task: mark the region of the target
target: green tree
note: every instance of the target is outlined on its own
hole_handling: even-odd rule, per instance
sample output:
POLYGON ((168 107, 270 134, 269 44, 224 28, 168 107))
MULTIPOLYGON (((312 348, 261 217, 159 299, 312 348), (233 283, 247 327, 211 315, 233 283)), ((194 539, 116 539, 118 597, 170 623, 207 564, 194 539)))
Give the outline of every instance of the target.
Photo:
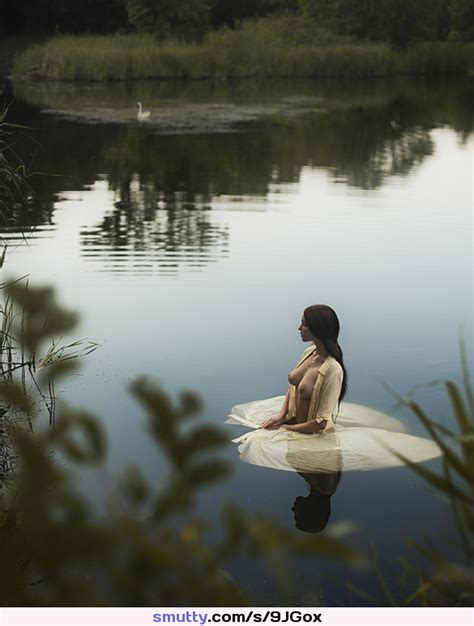
POLYGON ((61 32, 76 33, 108 33, 116 31, 127 26, 127 14, 125 4, 125 0, 63 0, 61 5, 62 11, 60 26, 61 32))
POLYGON ((49 34, 58 32, 63 33, 80 33, 84 32, 101 33, 112 32, 127 26, 127 16, 125 8, 125 0, 31 0, 27 2, 15 2, 15 0, 0 0, 0 7, 2 18, 1 31, 7 34, 11 33, 16 34, 20 32, 49 34))
POLYGON ((447 31, 447 22, 446 0, 299 0, 302 11, 311 19, 316 20, 318 25, 338 33, 351 36, 357 39, 377 40, 386 41, 399 46, 403 46, 415 41, 434 39, 438 38, 440 29, 447 31))
POLYGON ((154 32, 157 18, 156 11, 156 3, 152 0, 127 0, 127 9, 129 22, 138 32, 154 32))
POLYGON ((474 41, 474 0, 450 0, 449 9, 451 20, 451 27, 450 38, 455 39, 460 39, 466 41, 474 41))
POLYGON ((30 32, 32 33, 53 32, 58 29, 58 22, 61 9, 61 4, 60 0, 34 0, 31 2, 17 2, 14 0, 0 0, 0 8, 2 17, 2 21, 0 27, 3 32, 7 33, 30 32))
POLYGON ((244 19, 249 19, 266 16, 272 14, 294 13, 298 11, 299 7, 298 0, 213 0, 212 7, 211 18, 212 26, 217 27, 224 25, 232 26, 237 22, 244 19))
POLYGON ((181 0, 177 3, 173 0, 127 0, 127 9, 130 24, 139 32, 147 32, 156 34, 160 38, 165 38, 171 36, 176 36, 185 40, 199 39, 209 27, 210 23, 211 0, 181 0))
POLYGON ((432 40, 437 38, 439 16, 443 8, 444 0, 383 0, 380 4, 380 12, 381 38, 399 46, 403 46, 421 40, 432 40))

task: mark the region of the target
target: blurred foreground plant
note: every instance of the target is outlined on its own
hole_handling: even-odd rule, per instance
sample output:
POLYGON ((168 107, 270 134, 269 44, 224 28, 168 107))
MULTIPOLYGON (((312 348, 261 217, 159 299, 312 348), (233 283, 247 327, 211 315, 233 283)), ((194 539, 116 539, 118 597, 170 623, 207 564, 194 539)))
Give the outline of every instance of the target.
MULTIPOLYGON (((26 390, 27 384, 32 383, 49 412, 50 421, 54 420, 54 367, 59 363, 87 355, 99 346, 94 342, 81 340, 65 345, 57 337, 66 332, 75 324, 75 315, 67 316, 64 311, 58 311, 55 305, 52 290, 46 289, 30 298, 28 294, 28 285, 26 276, 9 283, 0 281, 0 377, 11 382, 21 380, 22 390, 16 385, 9 386, 9 392, 16 394, 17 403, 22 404, 22 391, 26 390), (41 385, 36 376, 36 371, 49 366, 51 375, 47 379, 47 385, 41 385), (53 339, 44 353, 39 349, 46 336, 53 339), (38 296, 44 303, 43 308, 35 308, 34 303, 38 296), (27 302, 31 309, 27 312, 25 308, 27 302)), ((38 145, 32 136, 26 133, 28 129, 22 125, 6 123, 7 107, 0 114, 0 230, 9 230, 11 226, 18 228, 18 224, 15 214, 17 208, 26 206, 33 193, 28 181, 32 174, 30 166, 23 161, 16 150, 17 141, 22 136, 38 145)), ((7 252, 7 240, 0 235, 0 270, 4 269, 7 252)), ((26 412, 30 418, 34 403, 31 401, 26 412)), ((26 242, 30 229, 26 232, 22 232, 23 242, 26 242)), ((3 454, 0 449, 0 462, 3 454)))
MULTIPOLYGON (((11 208, 23 203, 31 192, 31 188, 28 182, 28 174, 26 165, 16 152, 15 147, 19 134, 22 134, 25 127, 15 124, 9 124, 5 122, 8 112, 8 108, 4 108, 0 113, 0 224, 7 227, 10 223, 10 218, 11 208)), ((2 267, 4 259, 4 251, 0 258, 0 268, 2 267)))
MULTIPOLYGON (((99 518, 91 503, 78 489, 80 466, 100 472, 106 456, 106 440, 100 421, 92 414, 57 405, 55 426, 37 424, 33 433, 16 423, 11 425, 11 437, 18 455, 11 488, 2 494, 0 525, 2 568, 0 572, 0 606, 144 606, 153 605, 190 606, 243 605, 252 603, 225 569, 227 559, 239 554, 248 554, 266 563, 280 590, 282 600, 289 598, 292 590, 288 556, 298 552, 339 559, 354 565, 363 565, 363 558, 341 538, 348 530, 347 526, 336 525, 322 537, 296 534, 279 526, 264 516, 247 514, 230 504, 221 510, 219 542, 211 543, 208 536, 209 524, 194 512, 196 498, 202 488, 228 476, 229 465, 215 455, 229 439, 218 427, 202 424, 191 427, 188 423, 200 410, 200 402, 193 393, 183 392, 175 405, 165 393, 145 379, 138 379, 130 388, 147 413, 149 434, 168 463, 168 475, 150 483, 139 466, 129 467, 114 485, 105 518, 99 518)), ((23 340, 29 348, 73 328, 76 318, 60 309, 51 290, 25 288, 20 282, 5 288, 14 305, 20 305, 25 312, 23 340)), ((0 396, 26 413, 30 412, 31 400, 23 387, 10 379, 0 384, 0 396)), ((41 382, 46 383, 70 372, 74 362, 64 361, 44 370, 41 382)))
POLYGON ((442 450, 441 472, 437 473, 423 466, 410 463, 402 456, 403 460, 436 491, 449 499, 459 534, 462 556, 456 563, 450 560, 438 549, 431 545, 418 545, 412 542, 412 546, 420 552, 430 564, 430 571, 423 574, 419 572, 421 580, 419 594, 425 604, 448 606, 472 606, 474 602, 474 411, 474 400, 464 342, 460 342, 461 365, 463 377, 464 395, 459 385, 452 381, 435 381, 430 385, 443 385, 449 397, 457 430, 450 429, 429 418, 421 406, 410 397, 399 398, 399 401, 413 412, 442 450))
MULTIPOLYGON (((35 301, 22 295, 28 293, 27 276, 10 283, 0 281, 0 379, 12 383, 4 389, 8 404, 0 407, 0 489, 7 480, 16 460, 16 454, 13 448, 10 433, 11 422, 16 419, 15 405, 21 407, 26 415, 30 429, 32 425, 31 418, 35 409, 47 407, 50 424, 54 421, 55 406, 54 369, 57 365, 87 354, 96 349, 98 343, 81 340, 65 345, 54 339, 44 353, 41 349, 45 336, 54 337, 61 331, 67 331, 74 323, 74 316, 66 317, 62 311, 58 317, 51 290, 43 290, 42 297, 50 303, 41 311, 34 308, 27 312, 24 305, 35 301), (50 376, 37 376, 37 371, 46 368, 50 368, 50 376)), ((16 144, 20 136, 25 136, 27 140, 37 142, 25 132, 25 127, 17 124, 6 124, 7 107, 0 114, 0 229, 8 232, 13 225, 17 229, 16 209, 25 208, 33 192, 28 181, 31 175, 30 168, 21 158, 16 149, 16 144)), ((0 270, 4 269, 7 252, 7 240, 0 234, 0 270)), ((28 234, 22 233, 23 242, 27 241, 28 234)))
MULTIPOLYGON (((460 557, 455 561, 448 558, 428 541, 421 545, 411 540, 407 541, 414 555, 412 560, 403 559, 399 590, 397 594, 393 593, 380 565, 375 545, 372 549, 371 565, 380 585, 384 604, 391 606, 404 606, 416 604, 427 606, 472 606, 474 601, 474 399, 467 360, 465 344, 460 340, 461 367, 464 391, 452 380, 438 380, 421 387, 444 386, 451 405, 456 430, 451 429, 429 418, 421 406, 412 397, 418 386, 404 398, 388 386, 384 385, 397 399, 400 405, 410 409, 427 430, 430 436, 438 445, 442 452, 440 474, 422 465, 410 462, 402 454, 396 454, 432 488, 434 492, 449 501, 458 532, 459 544, 456 548, 460 557), (417 588, 409 590, 410 574, 418 580, 417 588), (422 567, 414 563, 421 556, 426 565, 422 567)), ((379 603, 375 597, 350 584, 351 589, 375 605, 379 603)))

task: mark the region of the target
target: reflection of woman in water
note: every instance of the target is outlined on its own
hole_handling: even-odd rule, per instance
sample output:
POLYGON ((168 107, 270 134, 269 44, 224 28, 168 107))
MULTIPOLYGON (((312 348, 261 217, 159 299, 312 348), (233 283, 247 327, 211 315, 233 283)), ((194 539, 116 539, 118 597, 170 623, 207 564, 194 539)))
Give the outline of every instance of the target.
POLYGON ((300 530, 307 532, 317 533, 325 529, 330 516, 331 509, 330 504, 330 500, 337 488, 341 476, 341 472, 333 473, 303 473, 299 473, 310 486, 310 493, 305 497, 301 496, 297 496, 292 507, 296 527, 300 530))
POLYGON ((268 429, 284 428, 291 431, 308 434, 313 433, 321 434, 328 431, 334 431, 334 412, 344 396, 347 388, 347 376, 343 360, 342 351, 338 343, 339 321, 333 309, 326 305, 313 305, 305 308, 299 329, 302 342, 313 342, 313 345, 304 351, 299 361, 288 376, 289 387, 279 414, 273 416, 263 422, 262 427, 268 429))

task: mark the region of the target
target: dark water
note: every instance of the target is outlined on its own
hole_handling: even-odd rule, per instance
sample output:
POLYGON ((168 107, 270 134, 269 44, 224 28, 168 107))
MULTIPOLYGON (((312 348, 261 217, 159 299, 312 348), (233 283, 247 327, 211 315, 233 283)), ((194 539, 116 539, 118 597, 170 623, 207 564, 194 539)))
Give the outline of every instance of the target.
MULTIPOLYGON (((472 84, 454 81, 433 84, 401 81, 348 84, 314 83, 145 84, 94 86, 16 86, 11 120, 32 126, 37 144, 25 139, 17 149, 34 158, 33 197, 28 210, 14 209, 15 223, 1 234, 9 245, 7 269, 16 275, 30 272, 32 281, 54 283, 64 303, 83 313, 78 335, 103 343, 64 390, 71 402, 100 413, 111 437, 110 462, 100 481, 83 480, 97 504, 126 462, 141 462, 159 483, 165 465, 143 433, 144 418, 126 388, 139 373, 154 376, 172 393, 191 388, 203 397, 205 418, 221 424, 234 404, 285 393, 287 373, 302 350, 297 331, 302 308, 317 301, 332 304, 341 319, 341 341, 350 378, 347 399, 397 416, 417 435, 424 431, 409 413, 397 408, 381 380, 404 394, 418 384, 445 377, 459 380, 458 336, 472 349, 472 84), (139 124, 135 117, 137 99, 153 112, 149 123, 139 124), (20 231, 34 226, 28 246, 22 244, 20 231)), ((366 551, 372 542, 394 590, 402 571, 400 558, 411 554, 404 538, 429 539, 447 554, 453 554, 455 534, 449 508, 408 469, 344 473, 332 500, 328 528, 347 519, 358 525, 352 541, 366 551)), ((240 464, 233 446, 223 452, 236 463, 232 479, 205 492, 199 503, 200 514, 214 522, 221 504, 232 501, 247 510, 267 513, 289 528, 295 528, 291 508, 296 497, 308 494, 308 486, 299 475, 240 464)), ((302 557, 293 560, 298 585, 292 604, 357 605, 367 602, 346 587, 349 581, 381 599, 382 593, 374 575, 356 572, 334 562, 302 557)), ((236 579, 265 603, 281 604, 267 573, 248 557, 229 565, 236 579)), ((450 409, 441 389, 421 389, 416 396, 432 417, 452 425, 450 409)), ((238 427, 228 427, 230 437, 242 432, 238 427)))

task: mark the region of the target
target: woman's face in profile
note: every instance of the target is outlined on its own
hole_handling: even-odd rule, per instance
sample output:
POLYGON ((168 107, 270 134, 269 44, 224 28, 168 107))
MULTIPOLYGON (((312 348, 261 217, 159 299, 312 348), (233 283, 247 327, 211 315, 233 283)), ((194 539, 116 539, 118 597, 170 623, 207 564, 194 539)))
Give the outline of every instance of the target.
POLYGON ((313 340, 314 338, 307 325, 305 321, 304 316, 302 316, 300 325, 298 329, 300 333, 301 340, 304 342, 308 342, 313 340))

